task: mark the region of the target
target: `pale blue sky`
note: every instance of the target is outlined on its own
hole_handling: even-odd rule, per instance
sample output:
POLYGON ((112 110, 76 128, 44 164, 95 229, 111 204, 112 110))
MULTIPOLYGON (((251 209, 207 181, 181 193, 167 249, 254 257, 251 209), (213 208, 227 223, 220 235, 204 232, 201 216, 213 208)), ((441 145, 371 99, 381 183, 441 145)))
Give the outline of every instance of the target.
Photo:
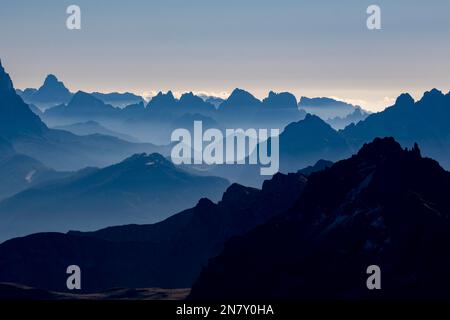
POLYGON ((331 96, 362 104, 374 111, 386 106, 401 92, 410 92, 418 99, 425 90, 436 87, 446 92, 450 91, 450 0, 417 1, 409 0, 368 1, 364 0, 321 1, 280 0, 274 1, 250 0, 129 0, 125 1, 113 0, 0 0, 0 57, 19 88, 40 86, 46 74, 55 73, 71 90, 102 91, 131 91, 139 94, 171 89, 177 93, 188 91, 226 94, 236 87, 247 89, 259 97, 264 97, 269 90, 293 92, 297 96, 331 96), (82 12, 82 31, 70 31, 65 28, 66 9, 69 4, 80 5, 82 12), (369 31, 366 27, 366 10, 369 4, 378 4, 382 10, 382 31, 369 31))

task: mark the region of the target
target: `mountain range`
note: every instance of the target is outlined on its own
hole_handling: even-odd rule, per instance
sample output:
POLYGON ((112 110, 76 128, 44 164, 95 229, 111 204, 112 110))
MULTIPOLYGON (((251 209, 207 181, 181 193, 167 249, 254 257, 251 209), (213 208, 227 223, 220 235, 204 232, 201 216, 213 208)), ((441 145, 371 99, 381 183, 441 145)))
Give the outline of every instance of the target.
MULTIPOLYGON (((34 104, 43 109, 47 109, 56 105, 68 103, 74 95, 66 87, 63 82, 59 81, 55 75, 50 74, 46 78, 42 86, 38 89, 29 88, 22 90, 16 90, 17 94, 21 96, 24 101, 29 104, 34 104)), ((123 107, 132 104, 143 102, 143 98, 134 94, 126 92, 127 93, 119 93, 115 92, 111 93, 105 93, 93 92, 92 95, 107 104, 110 104, 116 107, 123 107)))
POLYGON ((23 91, 17 89, 17 93, 28 103, 41 104, 45 106, 49 106, 58 104, 63 103, 71 99, 72 94, 65 86, 63 82, 59 81, 55 75, 50 74, 46 78, 42 86, 38 89, 32 89, 30 88, 23 91))
POLYGON ((358 107, 353 111, 353 112, 344 117, 338 117, 340 116, 330 119, 326 120, 334 129, 339 130, 343 129, 352 124, 356 124, 366 119, 370 114, 370 113, 358 107))
POLYGON ((17 153, 9 142, 1 138, 0 139, 0 180, 5 182, 0 185, 0 201, 17 193, 42 182, 58 178, 69 175, 71 173, 65 172, 59 172, 47 167, 38 161, 28 156, 17 153))
POLYGON ((61 126, 57 126, 52 129, 68 131, 80 136, 84 136, 98 134, 110 136, 126 141, 137 143, 139 142, 139 140, 129 135, 114 131, 107 128, 95 121, 86 121, 88 122, 74 123, 69 125, 61 126))
POLYGON ((447 249, 450 244, 450 173, 441 168, 437 162, 428 158, 423 158, 417 145, 406 151, 393 138, 377 139, 372 143, 364 145, 358 153, 350 158, 336 163, 330 168, 310 175, 306 186, 296 202, 290 209, 245 235, 228 242, 221 254, 211 260, 193 287, 190 299, 196 300, 259 299, 408 299, 450 298, 448 288, 450 281, 448 274, 450 257, 447 249), (372 264, 380 267, 382 290, 368 290, 365 283, 369 276, 366 271, 372 264))
POLYGON ((278 174, 264 184, 262 190, 245 187, 235 184, 229 187, 218 204, 203 198, 194 208, 184 211, 156 224, 112 227, 94 232, 44 233, 11 240, 0 245, 0 281, 20 283, 48 290, 65 291, 65 269, 68 264, 78 263, 83 270, 84 292, 93 292, 114 287, 153 287, 180 288, 193 286, 189 299, 198 301, 232 299, 279 299, 444 298, 448 297, 448 254, 446 249, 450 244, 450 204, 447 196, 450 190, 450 173, 441 168, 436 161, 423 157, 417 145, 408 150, 403 148, 392 138, 377 138, 351 157, 333 164, 327 163, 317 164, 318 171, 285 175, 278 174), (366 286, 367 266, 378 265, 381 269, 383 291, 369 291, 366 286))
MULTIPOLYGON (((164 221, 151 225, 128 225, 109 228, 90 233, 71 232, 67 234, 55 233, 43 233, 7 241, 0 246, 0 281, 20 283, 46 289, 66 291, 65 284, 65 272, 66 264, 79 263, 83 271, 84 284, 83 289, 88 292, 115 287, 156 287, 173 288, 190 287, 198 276, 210 257, 219 253, 225 243, 230 237, 243 234, 290 207, 304 188, 307 178, 300 173, 286 175, 278 174, 264 184, 261 190, 234 184, 229 187, 217 204, 208 199, 201 199, 196 206, 173 216, 164 221)), ((174 190, 173 197, 178 192, 174 190)))
POLYGON ((45 123, 34 113, 30 109, 16 93, 9 75, 5 71, 0 61, 0 136, 7 141, 17 153, 25 155, 35 159, 52 169, 64 171, 81 169, 87 166, 106 166, 122 160, 131 154, 143 152, 165 152, 165 150, 150 144, 142 144, 132 143, 108 136, 100 135, 80 136, 61 130, 49 129, 45 123))
MULTIPOLYGON (((222 178, 198 176, 186 172, 178 168, 159 154, 137 154, 117 164, 102 169, 88 168, 60 179, 55 179, 34 186, 0 202, 0 240, 42 231, 66 231, 71 229, 92 230, 112 225, 135 223, 150 223, 162 220, 172 214, 194 205, 203 196, 217 201, 229 184, 222 178)), ((40 170, 35 172, 39 176, 40 170)))
POLYGON ((362 108, 345 102, 330 98, 323 97, 319 98, 315 98, 301 97, 301 98, 298 104, 299 109, 303 110, 307 113, 313 114, 318 116, 326 121, 337 117, 340 118, 344 118, 352 113, 357 109, 363 110, 362 108))
POLYGON ((444 94, 436 88, 425 93, 421 99, 416 102, 409 94, 403 94, 398 97, 394 105, 381 112, 370 115, 363 121, 350 125, 340 132, 349 144, 355 151, 365 143, 377 137, 393 137, 404 146, 409 146, 416 142, 420 144, 423 154, 437 160, 445 168, 450 168, 450 128, 447 121, 450 117, 450 93, 444 94))

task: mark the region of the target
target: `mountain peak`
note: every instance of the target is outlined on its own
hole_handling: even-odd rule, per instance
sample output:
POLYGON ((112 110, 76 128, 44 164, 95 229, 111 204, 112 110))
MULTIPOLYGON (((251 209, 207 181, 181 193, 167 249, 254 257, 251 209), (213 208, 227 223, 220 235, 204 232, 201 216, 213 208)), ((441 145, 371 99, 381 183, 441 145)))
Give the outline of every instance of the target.
POLYGON ((293 137, 299 134, 299 132, 306 133, 306 132, 311 133, 317 133, 317 129, 328 131, 330 132, 335 131, 332 127, 319 117, 308 113, 304 119, 297 122, 292 123, 287 126, 282 134, 283 136, 292 135, 293 137))
POLYGON ((242 107, 240 106, 249 107, 256 107, 260 105, 261 101, 256 98, 250 93, 244 90, 237 88, 233 90, 233 91, 226 101, 225 99, 225 101, 220 105, 223 106, 231 106, 242 107))
POLYGON ((410 94, 406 93, 402 93, 397 99, 395 103, 396 106, 407 106, 414 105, 415 102, 413 98, 410 94))
POLYGON ((230 96, 231 97, 241 97, 250 98, 254 98, 254 96, 250 93, 249 92, 239 88, 235 88, 232 92, 230 96))
POLYGON ((288 92, 275 93, 274 91, 270 91, 268 97, 263 100, 263 104, 266 106, 271 107, 291 109, 295 109, 296 110, 298 109, 297 105, 297 101, 296 97, 292 94, 288 92))
POLYGON ((153 110, 154 108, 158 109, 167 108, 172 108, 176 107, 177 101, 174 96, 172 92, 170 90, 166 93, 160 92, 150 100, 147 106, 148 110, 153 110))
POLYGON ((92 104, 103 104, 103 102, 92 95, 88 93, 82 91, 78 91, 73 97, 68 105, 73 106, 84 106, 91 103, 92 104))
POLYGON ((386 137, 384 138, 375 138, 372 142, 364 144, 362 148, 359 151, 357 155, 365 157, 372 157, 377 158, 381 156, 393 154, 398 154, 404 152, 404 151, 400 144, 392 137, 386 137))
POLYGON ((442 98, 444 95, 441 91, 435 88, 432 89, 432 90, 425 92, 421 100, 422 101, 429 101, 433 102, 442 98))
POLYGON ((33 93, 31 97, 33 102, 52 103, 67 103, 70 99, 72 97, 72 93, 66 88, 63 82, 59 81, 57 77, 52 74, 46 76, 43 84, 37 91, 33 93))
POLYGON ((175 99, 172 91, 170 90, 168 91, 166 92, 168 93, 161 92, 163 91, 158 92, 158 94, 154 97, 165 97, 171 99, 175 99))
POLYGON ((49 84, 61 83, 57 78, 55 75, 51 74, 49 74, 46 78, 45 77, 44 84, 50 85, 49 84))
POLYGON ((180 102, 183 103, 192 103, 203 104, 204 102, 204 100, 198 96, 192 93, 194 92, 189 92, 187 93, 183 93, 181 97, 180 98, 180 102))
POLYGON ((311 114, 308 113, 302 121, 313 123, 320 124, 326 124, 326 122, 319 117, 319 116, 311 114))
POLYGON ((55 75, 51 74, 47 75, 41 88, 47 88, 45 87, 55 90, 68 91, 63 82, 59 81, 57 77, 55 75))

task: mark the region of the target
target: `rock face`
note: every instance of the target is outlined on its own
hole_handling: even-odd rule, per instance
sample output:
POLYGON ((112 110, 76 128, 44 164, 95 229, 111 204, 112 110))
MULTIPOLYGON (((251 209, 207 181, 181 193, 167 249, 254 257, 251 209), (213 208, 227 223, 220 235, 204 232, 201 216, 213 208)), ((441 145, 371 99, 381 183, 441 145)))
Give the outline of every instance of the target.
POLYGON ((366 145, 353 157, 336 163, 329 169, 310 175, 308 183, 298 202, 282 215, 238 239, 231 241, 217 258, 212 259, 194 286, 191 295, 191 299, 262 299, 285 298, 289 299, 306 298, 448 298, 450 259, 448 248, 450 244, 450 174, 441 168, 437 162, 421 156, 417 145, 411 150, 404 150, 391 138, 385 138, 366 145), (382 290, 369 291, 366 286, 367 275, 366 270, 371 264, 381 267, 382 290))

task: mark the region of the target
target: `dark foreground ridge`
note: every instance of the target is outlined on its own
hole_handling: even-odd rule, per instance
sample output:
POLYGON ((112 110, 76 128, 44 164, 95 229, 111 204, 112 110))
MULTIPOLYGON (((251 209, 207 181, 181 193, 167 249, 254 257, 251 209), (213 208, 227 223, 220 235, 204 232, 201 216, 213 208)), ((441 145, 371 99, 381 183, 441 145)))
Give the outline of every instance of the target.
POLYGON ((416 144, 412 150, 405 150, 391 138, 384 138, 365 145, 355 156, 335 164, 330 168, 311 175, 307 185, 299 200, 290 210, 246 235, 230 242, 219 256, 211 261, 194 286, 190 299, 268 299, 335 298, 344 299, 377 298, 450 298, 450 268, 450 225, 449 221, 450 203, 450 174, 444 170, 433 160, 422 157, 416 144), (369 291, 366 285, 367 275, 366 270, 369 265, 377 265, 381 268, 382 290, 369 291))
POLYGON ((193 208, 177 214, 162 222, 151 225, 132 225, 109 228, 89 233, 72 232, 68 234, 54 233, 37 234, 11 240, 0 245, 0 282, 18 283, 52 291, 66 291, 67 267, 74 264, 79 265, 82 271, 83 292, 95 292, 117 287, 128 288, 154 287, 167 288, 190 288, 210 258, 220 253, 225 242, 233 236, 244 234, 255 227, 289 208, 296 200, 306 184, 306 177, 299 173, 286 175, 278 174, 264 184, 262 190, 250 188, 235 184, 229 187, 218 204, 204 198, 193 208))

